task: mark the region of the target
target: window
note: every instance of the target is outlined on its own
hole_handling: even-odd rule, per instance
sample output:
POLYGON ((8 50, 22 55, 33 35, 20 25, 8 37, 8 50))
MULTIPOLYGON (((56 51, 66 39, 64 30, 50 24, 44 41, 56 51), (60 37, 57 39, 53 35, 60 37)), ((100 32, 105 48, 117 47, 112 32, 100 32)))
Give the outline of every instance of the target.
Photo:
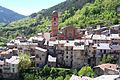
POLYGON ((44 56, 44 54, 41 55, 44 56))
POLYGON ((106 53, 106 50, 104 50, 104 53, 106 53))
POLYGON ((14 70, 16 69, 12 68, 13 73, 16 71, 14 70))
POLYGON ((68 54, 68 51, 66 51, 66 54, 68 54))
POLYGON ((3 66, 1 65, 0 65, 1 68, 3 66))
POLYGON ((40 55, 36 54, 36 58, 39 58, 39 56, 40 55))
POLYGON ((56 25, 56 23, 53 24, 56 25))
POLYGON ((41 56, 40 59, 41 61, 41 56))
POLYGON ((14 64, 11 65, 14 67, 14 64))
POLYGON ((89 52, 91 52, 90 49, 89 52))
POLYGON ((69 39, 72 40, 73 38, 72 37, 72 33, 69 33, 69 39))
POLYGON ((65 62, 68 63, 68 61, 65 62))
POLYGON ((68 56, 65 57, 68 58, 68 56))
POLYGON ((54 21, 56 21, 56 18, 54 18, 54 21))
POLYGON ((85 53, 81 52, 81 56, 84 56, 84 54, 85 53))
POLYGON ((39 67, 39 63, 37 63, 36 66, 39 67))
POLYGON ((67 45, 66 50, 68 50, 68 46, 67 45))

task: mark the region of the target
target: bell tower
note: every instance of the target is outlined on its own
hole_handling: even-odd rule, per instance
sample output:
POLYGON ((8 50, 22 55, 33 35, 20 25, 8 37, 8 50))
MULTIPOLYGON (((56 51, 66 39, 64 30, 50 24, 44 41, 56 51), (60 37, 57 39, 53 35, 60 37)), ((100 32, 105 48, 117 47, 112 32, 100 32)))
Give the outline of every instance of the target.
POLYGON ((52 38, 53 36, 57 36, 58 30, 58 12, 57 11, 53 11, 52 16, 52 21, 51 34, 52 38))

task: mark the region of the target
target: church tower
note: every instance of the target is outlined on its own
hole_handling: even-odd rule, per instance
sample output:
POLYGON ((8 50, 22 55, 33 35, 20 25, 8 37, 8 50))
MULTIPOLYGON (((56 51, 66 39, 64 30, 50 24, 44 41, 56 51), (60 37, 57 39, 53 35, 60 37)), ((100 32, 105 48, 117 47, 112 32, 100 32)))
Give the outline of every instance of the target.
POLYGON ((52 16, 52 21, 51 34, 52 38, 53 36, 57 36, 58 30, 58 12, 57 11, 53 11, 52 16))

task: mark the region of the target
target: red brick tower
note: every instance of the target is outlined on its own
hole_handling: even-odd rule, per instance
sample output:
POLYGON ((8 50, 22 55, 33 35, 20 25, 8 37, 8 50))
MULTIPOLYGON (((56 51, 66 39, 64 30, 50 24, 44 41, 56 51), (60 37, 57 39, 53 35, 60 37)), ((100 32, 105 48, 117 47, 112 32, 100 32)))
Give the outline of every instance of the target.
POLYGON ((52 37, 57 36, 58 30, 58 12, 57 11, 53 11, 52 16, 52 24, 51 31, 51 35, 52 37))

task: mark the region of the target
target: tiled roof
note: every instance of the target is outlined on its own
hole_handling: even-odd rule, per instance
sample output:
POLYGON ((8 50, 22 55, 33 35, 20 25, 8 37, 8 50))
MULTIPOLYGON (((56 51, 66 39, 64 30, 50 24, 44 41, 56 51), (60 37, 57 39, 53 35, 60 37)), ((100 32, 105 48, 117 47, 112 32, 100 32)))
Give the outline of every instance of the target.
POLYGON ((117 70, 117 66, 118 68, 117 64, 113 64, 107 63, 106 64, 102 64, 95 67, 97 67, 101 68, 103 70, 108 69, 117 70))

